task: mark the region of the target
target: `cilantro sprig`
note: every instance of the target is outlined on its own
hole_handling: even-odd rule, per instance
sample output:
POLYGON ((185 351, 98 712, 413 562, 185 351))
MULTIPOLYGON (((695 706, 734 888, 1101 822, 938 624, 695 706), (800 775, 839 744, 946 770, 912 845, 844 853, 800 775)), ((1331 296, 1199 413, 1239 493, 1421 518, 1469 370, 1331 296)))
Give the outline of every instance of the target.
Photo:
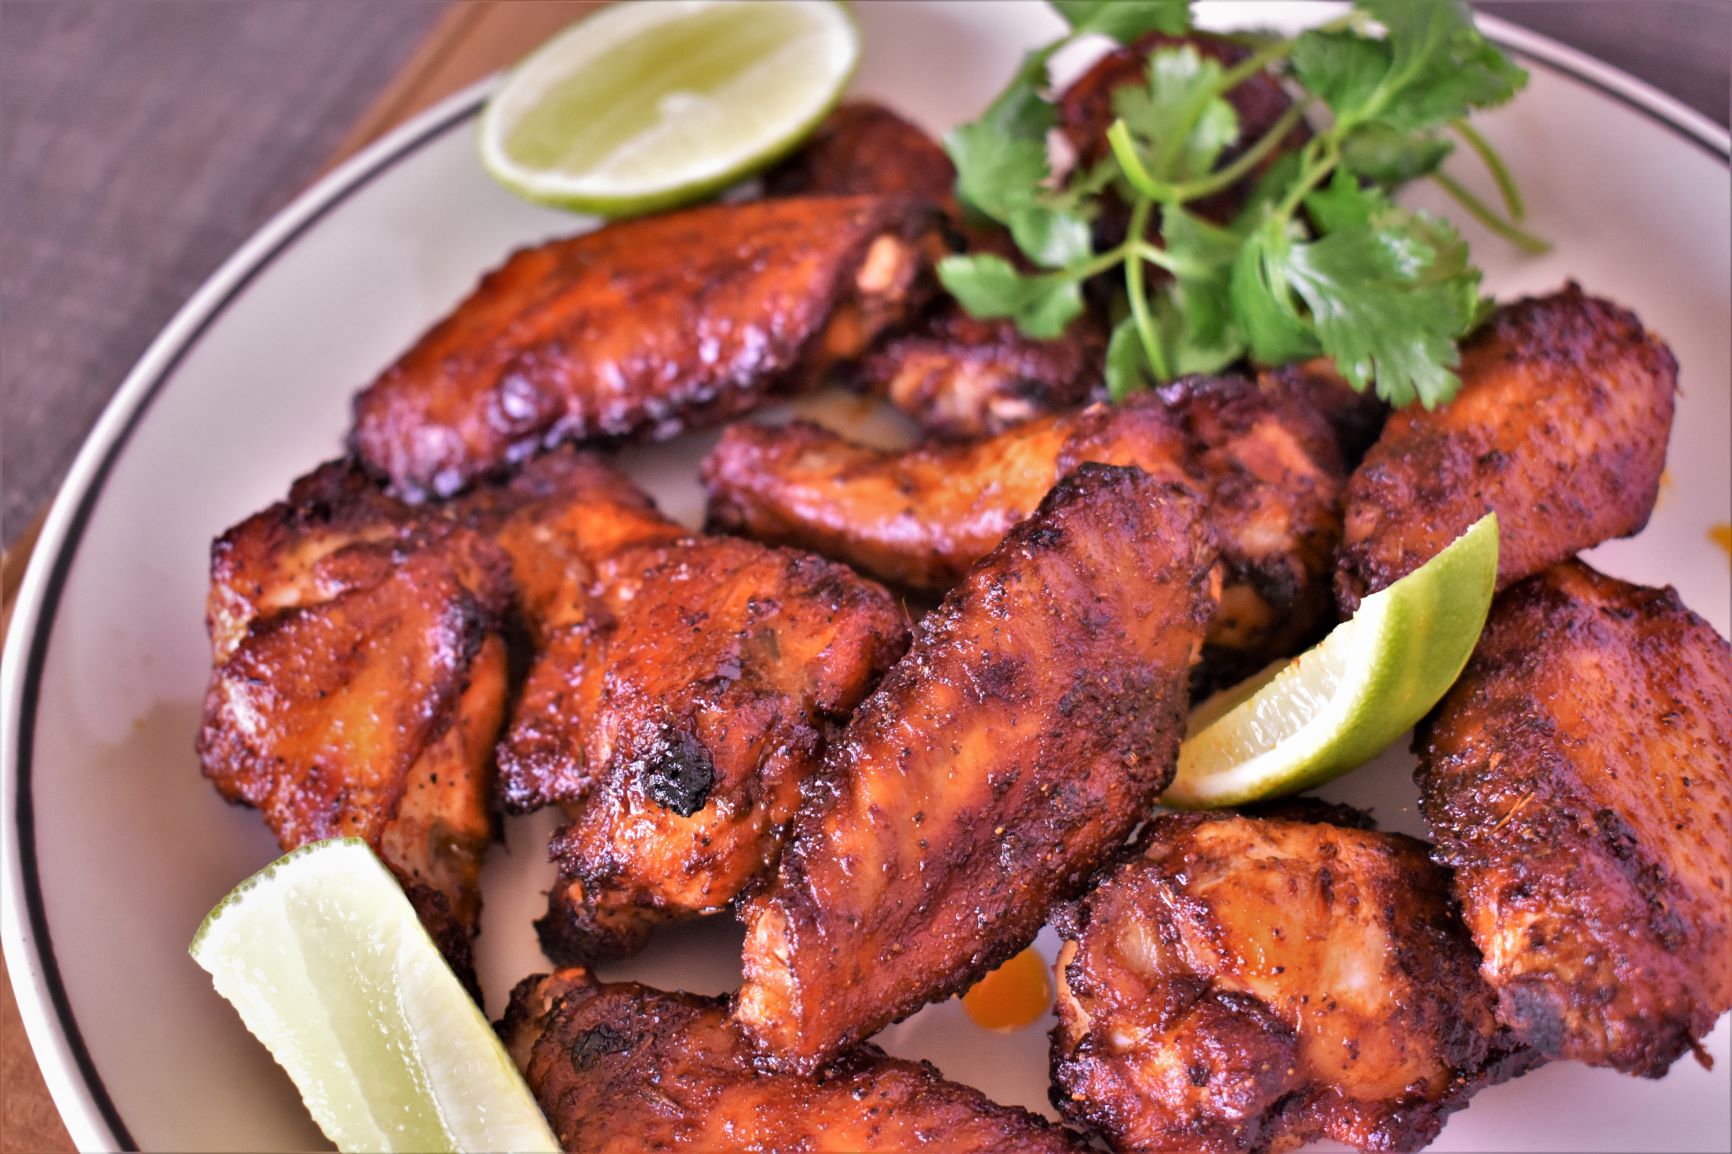
POLYGON ((1046 138, 1056 122, 1047 65, 1058 51, 1082 36, 1099 33, 1129 46, 1151 31, 1179 35, 1190 29, 1189 0, 1050 0, 1070 27, 1065 37, 1027 55, 1011 82, 980 118, 945 137, 963 204, 1007 228, 1029 268, 991 254, 949 256, 938 269, 945 287, 976 317, 1009 317, 1029 337, 1055 338, 1084 310, 1083 283, 1117 270, 1124 277, 1106 357, 1106 383, 1115 397, 1185 373, 1214 371, 1245 357, 1263 364, 1327 355, 1350 384, 1398 404, 1443 404, 1459 389, 1457 344, 1489 307, 1461 236, 1444 220, 1397 205, 1390 194, 1407 181, 1429 176, 1480 222, 1529 252, 1546 246, 1520 227, 1525 210, 1503 160, 1465 121, 1472 112, 1508 102, 1526 83, 1526 74, 1477 31, 1460 0, 1357 0, 1348 15, 1292 38, 1259 38, 1241 62, 1227 66, 1187 45, 1164 45, 1149 55, 1145 78, 1111 93, 1114 116, 1104 160, 1055 174, 1046 138), (1228 93, 1264 70, 1291 83, 1294 104, 1258 139, 1246 140, 1228 93), (1440 168, 1459 139, 1487 166, 1499 191, 1503 211, 1482 202, 1440 168), (1224 225, 1203 219, 1196 203, 1254 179, 1243 209, 1224 225), (1095 222, 1114 196, 1129 206, 1125 239, 1097 251, 1095 222), (1285 150, 1301 120, 1323 123, 1297 151, 1285 150))

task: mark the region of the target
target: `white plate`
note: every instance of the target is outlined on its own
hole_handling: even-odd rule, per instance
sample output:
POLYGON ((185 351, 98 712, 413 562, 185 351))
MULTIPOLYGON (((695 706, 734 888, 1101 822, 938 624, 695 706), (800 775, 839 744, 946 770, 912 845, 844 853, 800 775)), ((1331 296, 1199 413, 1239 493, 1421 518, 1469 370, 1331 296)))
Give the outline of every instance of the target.
MULTIPOLYGON (((292 478, 339 451, 353 393, 515 246, 574 230, 574 219, 516 201, 489 182, 475 160, 473 116, 484 91, 474 89, 442 105, 348 163, 272 221, 201 289, 130 375, 78 458, 37 547, 7 643, 3 688, 4 945, 30 1037, 67 1126, 81 1148, 296 1149, 321 1145, 290 1086, 184 953, 199 918, 239 879, 277 853, 257 814, 225 805, 201 778, 191 748, 209 661, 201 614, 211 536, 282 494, 292 478)), ((1670 583, 1723 634, 1729 631, 1729 558, 1708 539, 1709 526, 1730 521, 1732 248, 1727 134, 1673 102, 1582 56, 1491 20, 1485 23, 1530 65, 1533 84, 1511 109, 1484 118, 1484 128, 1512 161, 1554 255, 1530 262, 1470 226, 1466 229, 1498 295, 1550 289, 1569 276, 1634 308, 1672 342, 1684 370, 1667 487, 1645 533, 1594 551, 1595 564, 1640 582, 1670 583)), ((1684 1061, 1658 1083, 1563 1063, 1479 1095, 1436 1144, 1442 1150, 1725 1150, 1732 1146, 1728 1021, 1708 1041, 1718 1072, 1684 1061)), ((998 87, 1025 46, 1052 34, 1054 17, 1035 5, 861 4, 869 47, 856 86, 938 129, 974 114, 998 87)), ((950 1003, 885 1032, 890 1050, 923 1057, 1002 1100, 1046 1107, 1045 1037, 1039 1028, 999 1037, 977 1031, 950 1003)), ((541 856, 550 819, 508 822, 509 846, 489 863, 479 965, 494 1013, 513 981, 544 966, 529 926, 550 876, 541 856)), ((737 930, 721 922, 664 936, 633 964, 608 968, 666 985, 718 991, 737 981, 737 930)), ((1405 756, 1390 755, 1337 789, 1395 828, 1419 831, 1405 756)), ((633 464, 677 517, 698 515, 694 439, 634 454, 633 464)), ((1319 16, 1284 5, 1257 7, 1250 19, 1284 24, 1319 16)))

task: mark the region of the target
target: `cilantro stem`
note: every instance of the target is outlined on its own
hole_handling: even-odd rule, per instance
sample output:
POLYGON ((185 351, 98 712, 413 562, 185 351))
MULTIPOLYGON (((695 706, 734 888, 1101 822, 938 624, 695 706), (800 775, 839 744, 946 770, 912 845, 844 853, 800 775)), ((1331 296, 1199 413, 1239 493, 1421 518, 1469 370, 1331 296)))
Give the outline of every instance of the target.
POLYGON ((1295 102, 1257 143, 1243 153, 1230 164, 1217 170, 1206 177, 1191 182, 1168 186, 1170 196, 1159 198, 1174 204, 1203 198, 1228 188, 1248 175, 1285 141, 1287 136, 1302 119, 1307 102, 1295 102))
POLYGON ((1341 129, 1338 125, 1329 132, 1314 139, 1307 144, 1302 153, 1301 174, 1273 214, 1274 219, 1287 220, 1293 216, 1306 196, 1325 180, 1337 167, 1340 157, 1338 135, 1341 129))
POLYGON ((1502 158, 1491 144, 1465 120, 1459 119, 1451 122, 1451 127, 1472 149, 1493 177, 1511 221, 1519 225, 1525 218, 1525 205, 1513 178, 1502 158))
POLYGON ((1465 187, 1442 171, 1431 173, 1431 178, 1464 209, 1489 230, 1530 255, 1540 255, 1550 251, 1550 243, 1526 231, 1515 224, 1505 220, 1465 187))
POLYGON ((1132 208, 1124 257, 1127 293, 1137 333, 1156 380, 1162 382, 1171 379, 1171 371, 1166 356, 1155 331, 1147 299, 1143 273, 1143 245, 1139 243, 1146 233, 1150 212, 1154 202, 1145 198, 1138 198, 1132 208))

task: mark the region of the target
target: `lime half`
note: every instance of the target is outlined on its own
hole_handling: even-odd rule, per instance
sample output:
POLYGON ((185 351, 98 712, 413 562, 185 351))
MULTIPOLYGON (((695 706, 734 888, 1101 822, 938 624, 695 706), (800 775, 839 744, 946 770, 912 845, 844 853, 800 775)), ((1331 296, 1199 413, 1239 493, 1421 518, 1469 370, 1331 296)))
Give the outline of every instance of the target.
POLYGON ((189 947, 192 956, 293 1080, 320 1129, 343 1151, 558 1151, 559 1147, 526 1086, 489 1024, 440 955, 395 879, 360 839, 322 841, 294 850, 237 886, 206 918, 189 947))
POLYGON ((611 216, 635 215, 687 202, 726 185, 790 151, 835 104, 860 58, 860 34, 845 9, 833 0, 666 0, 606 6, 563 31, 520 64, 486 106, 481 123, 481 155, 488 172, 514 192, 539 203, 611 216))
POLYGON ((1356 614, 1303 654, 1200 706, 1191 716, 1190 735, 1181 747, 1176 780, 1161 799, 1165 805, 1189 809, 1231 806, 1288 794, 1321 784, 1369 761, 1415 724, 1449 689, 1469 659, 1486 619, 1497 581, 1498 533, 1495 514, 1487 514, 1425 565, 1363 600, 1356 614))

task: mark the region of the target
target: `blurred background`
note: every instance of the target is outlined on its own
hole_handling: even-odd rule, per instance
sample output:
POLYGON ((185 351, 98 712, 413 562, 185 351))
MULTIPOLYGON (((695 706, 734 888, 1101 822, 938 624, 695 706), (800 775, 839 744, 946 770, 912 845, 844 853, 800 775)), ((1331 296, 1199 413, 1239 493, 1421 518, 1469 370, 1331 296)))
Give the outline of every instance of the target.
MULTIPOLYGON (((202 280, 253 230, 305 186, 364 123, 389 120, 390 84, 437 28, 448 52, 453 23, 471 20, 479 31, 487 3, 450 5, 419 0, 0 0, 0 451, 0 543, 15 543, 55 491, 83 437, 132 363, 202 280)), ((1728 121, 1732 4, 1729 0, 1532 0, 1477 3, 1477 8, 1554 36, 1645 79, 1723 125, 1728 121)), ((565 14, 557 4, 537 17, 552 27, 565 14)))

